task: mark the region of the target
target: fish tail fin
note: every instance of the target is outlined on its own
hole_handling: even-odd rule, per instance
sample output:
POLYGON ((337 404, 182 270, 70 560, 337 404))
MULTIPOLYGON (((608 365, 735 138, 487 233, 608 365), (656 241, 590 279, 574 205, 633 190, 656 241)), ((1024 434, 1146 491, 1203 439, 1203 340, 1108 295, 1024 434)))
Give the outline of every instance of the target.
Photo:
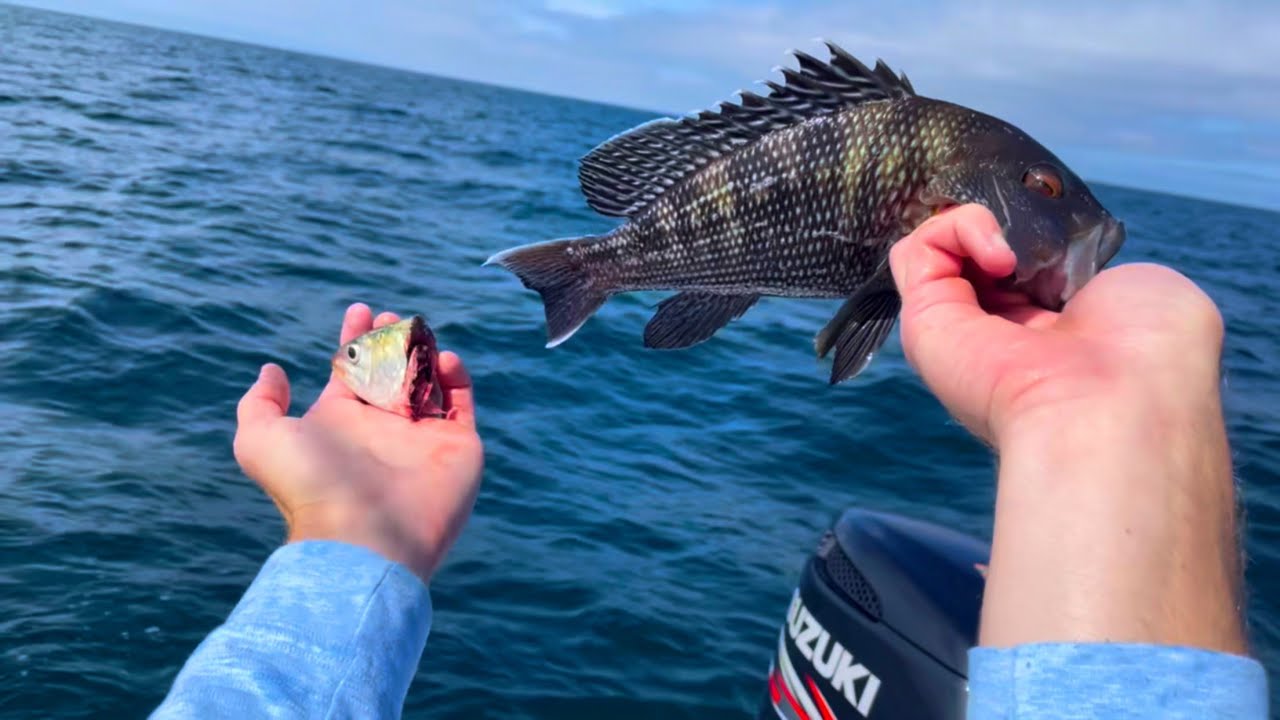
POLYGON ((552 348, 567 340, 590 318, 609 297, 609 291, 598 288, 594 278, 570 252, 570 248, 598 240, 599 235, 534 243, 511 248, 493 255, 483 265, 499 265, 516 275, 527 288, 537 291, 543 301, 546 318, 548 338, 547 347, 552 348))

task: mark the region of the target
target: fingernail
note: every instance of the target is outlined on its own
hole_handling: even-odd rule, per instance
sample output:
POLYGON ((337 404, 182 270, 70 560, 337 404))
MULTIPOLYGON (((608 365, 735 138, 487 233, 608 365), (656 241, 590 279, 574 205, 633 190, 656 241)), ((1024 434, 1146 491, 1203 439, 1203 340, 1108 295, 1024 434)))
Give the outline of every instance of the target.
POLYGON ((998 251, 1012 251, 1002 231, 997 229, 989 238, 988 241, 991 249, 998 251))
POLYGON ((910 264, 909 259, 910 253, 906 251, 906 246, 899 245, 891 248, 890 261, 890 268, 895 283, 898 287, 899 291, 904 291, 909 286, 910 280, 910 264))
POLYGON ((903 281, 904 288, 914 288, 916 284, 915 270, 914 266, 909 257, 904 257, 902 261, 901 274, 903 281))

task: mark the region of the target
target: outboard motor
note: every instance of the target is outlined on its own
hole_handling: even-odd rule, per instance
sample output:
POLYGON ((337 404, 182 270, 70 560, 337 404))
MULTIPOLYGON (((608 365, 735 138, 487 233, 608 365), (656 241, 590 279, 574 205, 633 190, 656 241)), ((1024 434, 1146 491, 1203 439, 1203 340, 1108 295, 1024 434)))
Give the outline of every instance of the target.
POLYGON ((890 514, 851 509, 843 513, 805 564, 789 607, 769 669, 768 686, 756 720, 837 720, 871 718, 964 718, 967 699, 967 651, 975 644, 990 547, 982 541, 936 525, 890 514))

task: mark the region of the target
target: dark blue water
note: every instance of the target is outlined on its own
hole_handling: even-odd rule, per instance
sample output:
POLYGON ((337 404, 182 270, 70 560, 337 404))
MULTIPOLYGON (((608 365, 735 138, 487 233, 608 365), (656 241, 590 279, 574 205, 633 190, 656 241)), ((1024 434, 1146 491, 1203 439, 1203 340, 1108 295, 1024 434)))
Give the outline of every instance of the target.
MULTIPOLYGON (((903 363, 896 337, 862 380, 832 390, 810 348, 835 303, 767 300, 712 341, 683 353, 653 353, 639 343, 653 297, 616 298, 566 345, 547 351, 540 304, 507 273, 480 265, 491 252, 520 242, 603 231, 612 223, 587 210, 575 183, 576 159, 604 138, 649 118, 636 112, 150 30, 0 6, 0 542, 0 715, 64 718, 141 716, 160 699, 186 655, 227 613, 283 533, 274 506, 238 471, 230 451, 235 403, 263 361, 280 361, 294 378, 296 407, 309 403, 324 382, 342 311, 350 301, 428 316, 444 345, 461 353, 475 376, 489 465, 474 520, 434 585, 437 620, 408 704, 409 716, 549 718, 732 717, 753 707, 798 568, 833 515, 852 504, 910 513, 988 537, 993 493, 990 456, 953 424, 903 363)), ((1280 643, 1280 394, 1277 390, 1276 214, 1103 186, 1099 192, 1132 229, 1122 260, 1152 259, 1174 265, 1205 286, 1228 318, 1228 415, 1247 509, 1251 623, 1259 650, 1274 668, 1280 643)))

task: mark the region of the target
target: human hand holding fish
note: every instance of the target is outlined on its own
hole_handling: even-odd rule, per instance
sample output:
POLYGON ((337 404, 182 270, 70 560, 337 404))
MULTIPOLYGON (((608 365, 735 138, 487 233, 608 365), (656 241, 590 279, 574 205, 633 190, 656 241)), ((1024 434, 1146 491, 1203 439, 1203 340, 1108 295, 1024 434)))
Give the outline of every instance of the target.
MULTIPOLYGON (((366 389, 339 362, 354 347, 373 352, 375 339, 387 347, 399 336, 402 374, 413 366, 412 357, 430 331, 387 312, 375 321, 368 307, 358 303, 348 309, 341 330, 341 349, 335 357, 333 375, 315 403, 300 417, 289 417, 290 387, 282 368, 269 363, 240 402, 234 454, 245 472, 272 497, 288 525, 288 541, 333 540, 364 546, 409 567, 426 583, 460 533, 479 489, 484 452, 476 428, 471 382, 459 356, 449 352, 437 353, 431 337, 428 383, 406 383, 408 393, 420 387, 428 391, 410 407, 408 395, 393 407, 378 391, 371 395, 380 405, 362 401, 351 388, 366 389)), ((386 350, 370 353, 369 361, 386 350)))
POLYGON ((889 256, 895 282, 902 296, 901 335, 905 355, 940 401, 966 428, 993 445, 999 457, 994 539, 980 626, 980 644, 1006 647, 1029 642, 1135 642, 1190 646, 1241 654, 1247 651, 1240 617, 1241 565, 1234 549, 1235 492, 1220 395, 1220 359, 1225 328, 1214 302, 1189 279, 1165 267, 1133 263, 1101 271, 1058 312, 1033 305, 1025 297, 1000 289, 994 278, 1005 276, 1016 261, 989 210, 969 204, 938 215, 898 243, 889 256))
POLYGON ((998 279, 1008 275, 1017 261, 992 213, 982 205, 965 205, 933 217, 893 248, 889 258, 894 280, 903 301, 901 332, 904 354, 947 408, 974 434, 998 447, 1011 432, 1042 421, 1061 427, 1064 417, 1086 417, 1125 398, 1145 408, 1157 403, 1165 413, 1179 409, 1193 398, 1216 398, 1223 331, 1221 316, 1211 299, 1187 278, 1168 268, 1146 264, 1132 264, 1102 271, 1059 312, 1037 305, 1024 293, 1005 289, 998 279))
POLYGON ((570 339, 611 296, 638 291, 677 291, 660 303, 642 333, 645 347, 670 351, 704 343, 766 296, 844 299, 844 304, 813 339, 818 358, 835 351, 829 378, 832 384, 850 381, 866 369, 889 335, 902 307, 886 267, 890 248, 930 217, 960 204, 980 203, 994 212, 1017 260, 1004 266, 1006 284, 1046 309, 1059 310, 1122 248, 1125 226, 1100 203, 1086 182, 1045 146, 1005 120, 918 93, 904 73, 896 73, 882 61, 866 65, 830 41, 827 61, 797 50, 798 68, 782 68, 783 81, 766 81, 768 94, 740 91, 740 101, 683 117, 655 120, 608 139, 582 158, 577 175, 589 207, 626 222, 601 235, 538 242, 505 249, 485 262, 508 270, 542 298, 550 348, 570 339))

